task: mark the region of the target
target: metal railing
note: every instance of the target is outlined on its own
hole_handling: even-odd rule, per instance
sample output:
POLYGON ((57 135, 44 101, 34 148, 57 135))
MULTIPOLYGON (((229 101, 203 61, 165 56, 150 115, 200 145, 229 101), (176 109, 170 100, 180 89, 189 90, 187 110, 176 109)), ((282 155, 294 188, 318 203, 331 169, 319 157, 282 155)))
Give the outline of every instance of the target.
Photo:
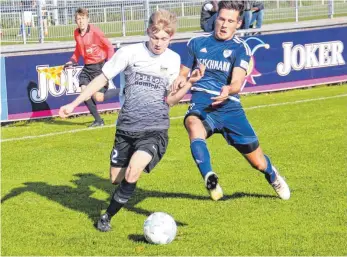
MULTIPOLYGON (((79 7, 83 7, 89 9, 90 22, 100 27, 108 37, 118 37, 130 35, 143 35, 145 30, 145 25, 150 14, 157 9, 167 9, 177 14, 179 23, 178 26, 179 31, 185 31, 200 30, 200 11, 204 0, 179 0, 175 1, 159 0, 128 0, 126 1, 114 0, 5 0, 0 0, 0 34, 2 43, 19 43, 36 42, 73 40, 73 32, 76 27, 74 20, 74 12, 79 7), (26 5, 22 4, 26 1, 26 5)), ((295 0, 275 0, 273 1, 264 1, 265 9, 264 23, 275 23, 304 20, 309 19, 318 19, 346 15, 347 17, 347 0, 319 0, 315 1, 295 0)))

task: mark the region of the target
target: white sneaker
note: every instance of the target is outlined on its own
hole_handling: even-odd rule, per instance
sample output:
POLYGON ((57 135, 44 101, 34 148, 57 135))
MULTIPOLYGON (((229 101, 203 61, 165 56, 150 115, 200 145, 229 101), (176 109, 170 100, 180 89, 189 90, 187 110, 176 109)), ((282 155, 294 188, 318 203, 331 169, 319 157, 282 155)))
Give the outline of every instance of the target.
POLYGON ((214 172, 210 171, 212 172, 208 172, 205 177, 205 184, 206 188, 209 192, 210 196, 212 200, 217 201, 223 197, 223 191, 221 187, 218 183, 218 179, 217 175, 214 172))
POLYGON ((289 187, 285 181, 280 175, 277 170, 273 165, 272 168, 276 174, 276 178, 274 182, 271 183, 269 182, 280 198, 284 200, 288 200, 290 197, 290 191, 289 187))

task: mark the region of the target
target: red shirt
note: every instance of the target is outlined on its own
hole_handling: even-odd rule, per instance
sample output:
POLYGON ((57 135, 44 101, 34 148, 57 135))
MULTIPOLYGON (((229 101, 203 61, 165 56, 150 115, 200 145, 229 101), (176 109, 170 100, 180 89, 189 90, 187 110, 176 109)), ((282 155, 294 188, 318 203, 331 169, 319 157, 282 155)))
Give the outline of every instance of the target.
POLYGON ((71 57, 71 61, 78 62, 80 56, 82 56, 85 64, 94 64, 102 62, 106 59, 110 59, 114 53, 114 49, 110 41, 106 38, 104 34, 100 29, 93 25, 89 24, 86 32, 82 37, 79 29, 74 30, 74 36, 76 43, 76 47, 73 56, 71 57))

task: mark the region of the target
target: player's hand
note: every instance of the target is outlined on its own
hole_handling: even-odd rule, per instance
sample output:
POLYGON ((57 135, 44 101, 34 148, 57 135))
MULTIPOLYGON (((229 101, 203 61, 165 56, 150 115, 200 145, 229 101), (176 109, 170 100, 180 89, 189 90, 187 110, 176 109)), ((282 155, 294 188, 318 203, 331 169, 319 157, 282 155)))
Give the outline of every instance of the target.
POLYGON ((189 83, 193 84, 199 80, 203 77, 205 72, 206 66, 202 64, 199 64, 199 67, 192 72, 188 82, 191 82, 189 83))
POLYGON ((68 61, 70 62, 65 63, 64 68, 69 67, 75 66, 77 64, 72 61, 68 61))
POLYGON ((62 106, 59 111, 59 116, 64 119, 65 118, 66 118, 73 112, 74 108, 75 107, 71 104, 67 104, 67 105, 62 106))
POLYGON ((222 88, 219 96, 214 97, 210 98, 213 100, 212 106, 217 106, 224 102, 224 101, 228 99, 229 95, 229 86, 223 86, 222 88))
POLYGON ((183 76, 178 76, 172 84, 171 87, 170 91, 174 93, 177 92, 180 88, 184 87, 185 83, 187 82, 187 78, 183 76))

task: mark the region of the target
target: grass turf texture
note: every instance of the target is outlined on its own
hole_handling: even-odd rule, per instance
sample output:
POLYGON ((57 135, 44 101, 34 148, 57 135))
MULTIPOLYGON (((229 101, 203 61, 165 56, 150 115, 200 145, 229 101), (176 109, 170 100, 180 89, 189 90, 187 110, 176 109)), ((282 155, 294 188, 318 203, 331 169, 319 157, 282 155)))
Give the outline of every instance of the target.
MULTIPOLYGON (((213 166, 219 177, 226 196, 223 201, 213 202, 208 196, 199 173, 191 157, 188 139, 182 123, 182 118, 172 119, 169 133, 170 143, 165 157, 150 175, 143 174, 133 197, 123 210, 112 220, 113 231, 109 233, 100 233, 93 227, 93 223, 107 206, 114 187, 108 182, 109 155, 114 139, 114 127, 34 139, 2 143, 1 212, 2 223, 1 240, 2 255, 50 255, 54 256, 71 255, 219 255, 340 255, 347 255, 346 209, 347 205, 346 148, 346 97, 253 109, 246 109, 255 106, 347 94, 347 85, 331 87, 322 87, 269 94, 243 96, 242 101, 249 119, 259 137, 262 148, 271 158, 291 187, 293 197, 288 201, 279 200, 260 172, 254 171, 238 152, 226 144, 221 136, 217 135, 208 140, 213 166), (172 215, 179 224, 177 237, 171 244, 164 246, 149 245, 144 241, 142 227, 146 216, 155 211, 163 211, 172 215)), ((63 121, 57 118, 50 121, 20 122, 2 128, 2 139, 36 135, 85 128, 92 119, 89 115, 63 121)), ((171 109, 171 117, 179 117, 184 115, 188 105, 180 105, 171 109)), ((113 124, 117 114, 107 114, 102 116, 107 124, 113 124)))

